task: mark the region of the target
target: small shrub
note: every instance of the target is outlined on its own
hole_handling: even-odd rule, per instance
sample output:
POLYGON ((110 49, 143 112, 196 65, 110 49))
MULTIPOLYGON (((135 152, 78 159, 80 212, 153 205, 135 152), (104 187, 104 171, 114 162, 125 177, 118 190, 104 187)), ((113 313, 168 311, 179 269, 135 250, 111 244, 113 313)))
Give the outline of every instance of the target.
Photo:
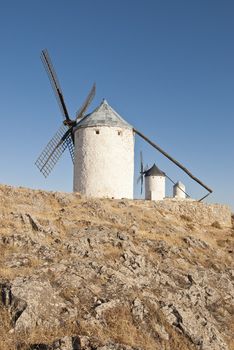
POLYGON ((192 218, 186 215, 182 214, 181 216, 180 214, 180 218, 186 221, 191 222, 192 220, 192 218))
POLYGON ((218 229, 222 229, 222 228, 221 224, 217 221, 216 221, 212 223, 211 226, 218 229))
POLYGON ((194 224, 190 223, 189 222, 186 226, 189 230, 193 231, 195 228, 194 224))

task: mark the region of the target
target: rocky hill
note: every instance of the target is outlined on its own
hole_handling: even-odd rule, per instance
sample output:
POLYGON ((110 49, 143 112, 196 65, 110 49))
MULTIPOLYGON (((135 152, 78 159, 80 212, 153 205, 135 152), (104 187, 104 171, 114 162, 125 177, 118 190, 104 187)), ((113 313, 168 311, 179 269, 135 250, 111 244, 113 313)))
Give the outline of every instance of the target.
POLYGON ((7 186, 0 186, 0 340, 0 350, 141 350, 190 350, 194 349, 213 350, 234 349, 233 335, 233 232, 230 211, 224 206, 203 204, 191 201, 165 200, 161 202, 97 199, 88 199, 77 194, 54 193, 7 186))

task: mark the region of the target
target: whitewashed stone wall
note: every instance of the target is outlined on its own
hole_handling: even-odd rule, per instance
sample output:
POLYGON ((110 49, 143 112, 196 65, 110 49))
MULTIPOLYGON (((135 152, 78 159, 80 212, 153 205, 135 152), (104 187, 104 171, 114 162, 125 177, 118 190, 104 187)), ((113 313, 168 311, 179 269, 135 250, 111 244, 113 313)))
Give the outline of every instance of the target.
POLYGON ((167 198, 161 201, 153 202, 152 203, 157 210, 163 209, 174 215, 175 215, 179 218, 183 217, 188 218, 189 221, 196 223, 207 225, 211 225, 217 222, 224 227, 232 227, 231 215, 231 211, 229 207, 225 205, 217 204, 210 204, 189 199, 167 198))
POLYGON ((120 199, 125 198, 133 199, 134 158, 134 135, 132 129, 115 127, 101 126, 103 127, 90 127, 77 129, 75 133, 75 152, 74 175, 74 182, 73 191, 82 193, 89 197, 103 197, 120 199))
POLYGON ((165 198, 165 177, 163 176, 146 176, 145 179, 145 199, 148 200, 161 200, 165 198))

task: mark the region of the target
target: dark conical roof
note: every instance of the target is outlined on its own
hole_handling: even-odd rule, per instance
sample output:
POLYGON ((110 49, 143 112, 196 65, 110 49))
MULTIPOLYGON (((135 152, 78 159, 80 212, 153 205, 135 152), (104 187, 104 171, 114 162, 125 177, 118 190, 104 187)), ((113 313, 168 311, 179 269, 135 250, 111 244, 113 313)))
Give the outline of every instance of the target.
POLYGON ((87 115, 79 122, 77 124, 75 128, 76 129, 84 127, 101 126, 109 126, 132 129, 133 127, 124 120, 107 102, 105 98, 100 105, 91 113, 87 115))
POLYGON ((166 174, 159 169, 155 164, 155 162, 152 167, 144 172, 144 175, 147 176, 166 176, 166 174))

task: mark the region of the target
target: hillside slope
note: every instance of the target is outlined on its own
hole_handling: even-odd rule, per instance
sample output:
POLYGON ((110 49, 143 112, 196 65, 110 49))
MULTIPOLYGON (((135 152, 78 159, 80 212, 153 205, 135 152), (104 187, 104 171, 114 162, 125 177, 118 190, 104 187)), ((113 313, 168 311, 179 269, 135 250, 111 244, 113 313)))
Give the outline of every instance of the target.
POLYGON ((79 350, 131 350, 136 349, 153 350, 183 350, 187 349, 220 350, 233 349, 234 343, 232 339, 233 328, 233 228, 224 226, 231 214, 223 207, 212 207, 199 203, 171 202, 159 204, 147 201, 88 199, 77 194, 53 193, 0 185, 0 292, 0 350, 79 350), (221 212, 220 220, 213 221, 212 213, 218 217, 221 212), (177 204, 176 212, 170 209, 177 204))

